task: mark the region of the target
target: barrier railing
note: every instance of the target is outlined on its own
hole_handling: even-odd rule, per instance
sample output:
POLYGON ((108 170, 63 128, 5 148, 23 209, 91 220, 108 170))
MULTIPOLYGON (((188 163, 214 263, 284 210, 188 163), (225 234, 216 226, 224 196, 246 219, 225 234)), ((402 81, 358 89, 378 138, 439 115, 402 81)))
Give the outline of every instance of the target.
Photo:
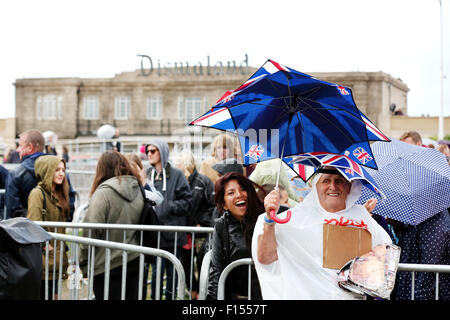
POLYGON ((414 300, 415 296, 415 272, 432 272, 436 273, 436 278, 435 282, 436 286, 435 293, 435 300, 439 300, 439 273, 450 273, 450 265, 446 265, 424 264, 399 264, 398 271, 411 272, 412 277, 411 282, 411 300, 414 300))
MULTIPOLYGON (((192 238, 192 243, 195 243, 195 235, 201 233, 206 233, 209 239, 214 229, 215 228, 203 227, 167 226, 143 225, 117 224, 86 223, 82 222, 63 222, 41 221, 36 221, 40 226, 45 227, 49 230, 53 230, 54 229, 55 233, 57 228, 66 228, 66 233, 70 233, 75 236, 80 235, 80 230, 85 229, 102 229, 106 230, 106 239, 108 239, 108 232, 112 230, 121 230, 124 234, 122 238, 126 240, 126 232, 140 232, 140 236, 139 239, 142 239, 143 232, 148 231, 158 232, 158 247, 154 249, 159 249, 160 232, 175 232, 175 240, 173 254, 177 257, 177 245, 176 241, 178 232, 185 233, 190 233, 192 238)), ((188 281, 189 285, 189 298, 192 298, 192 292, 194 272, 200 273, 200 270, 194 270, 194 246, 192 246, 190 254, 189 269, 189 277, 188 281)), ((69 262, 78 266, 79 261, 78 246, 71 243, 69 246, 70 248, 70 253, 69 262)), ((155 293, 155 298, 160 299, 160 292, 159 290, 161 282, 160 271, 159 273, 161 262, 158 258, 156 264, 157 272, 155 281, 157 289, 155 293)), ((76 290, 71 292, 71 299, 77 299, 78 293, 76 290)), ((79 208, 79 211, 75 213, 74 217, 78 216, 83 208, 79 208)), ((87 239, 91 239, 90 231, 87 239)), ((88 274, 88 283, 91 278, 88 274)), ((46 266, 46 271, 48 268, 48 262, 46 266)), ((56 274, 54 269, 52 274, 56 274)), ((62 283, 60 279, 58 283, 62 283)), ((185 268, 185 273, 188 272, 185 268)))
POLYGON ((201 266, 201 270, 199 276, 199 294, 198 299, 201 300, 206 300, 208 286, 209 274, 209 268, 211 260, 211 250, 207 251, 207 252, 203 258, 203 261, 201 266))
MULTIPOLYGON (((176 232, 192 233, 195 240, 195 233, 206 233, 210 236, 214 230, 213 228, 197 227, 171 226, 156 226, 107 224, 91 223, 81 223, 47 222, 37 221, 37 223, 44 227, 53 228, 63 227, 72 229, 73 234, 78 234, 79 229, 100 229, 115 230, 120 229, 126 232, 132 230, 141 232, 141 239, 143 231, 176 232)), ((414 300, 415 276, 415 272, 431 272, 436 273, 436 282, 435 299, 438 300, 439 296, 439 273, 450 273, 450 265, 408 264, 400 263, 398 267, 398 272, 412 272, 411 295, 411 300, 414 300)), ((252 259, 247 258, 235 261, 228 265, 223 271, 220 276, 218 286, 218 300, 223 300, 225 295, 225 283, 229 274, 235 267, 248 264, 249 276, 248 299, 251 299, 251 267, 253 263, 252 259)), ((210 250, 204 257, 199 276, 199 300, 205 300, 207 293, 210 258, 210 250)), ((193 261, 193 251, 191 251, 190 276, 191 274, 190 285, 192 289, 193 261)), ((74 249, 70 252, 74 255, 70 261, 75 264, 79 261, 76 255, 78 249, 74 249)), ((169 253, 169 252, 156 248, 147 248, 140 246, 134 246, 143 249, 159 250, 169 253)), ((94 239, 77 237, 77 239, 86 239, 83 241, 104 241, 94 239)), ((173 255, 179 264, 181 264, 176 255, 176 250, 173 255)), ((157 281, 157 287, 162 282, 158 276, 157 281)), ((156 293, 156 298, 159 299, 159 289, 156 293)), ((57 240, 60 234, 52 233, 58 235, 54 238, 57 240)), ((128 245, 120 242, 121 245, 128 245)), ((191 291, 188 296, 191 298, 191 291)), ((117 244, 115 241, 111 243, 117 244)), ((114 249, 114 246, 109 249, 114 249)))
MULTIPOLYGON (((412 293, 411 300, 414 300, 414 272, 432 272, 436 273, 436 286, 435 299, 438 300, 439 296, 439 273, 450 273, 450 265, 443 265, 421 264, 410 264, 400 263, 398 266, 398 272, 404 271, 407 272, 407 271, 412 272, 412 293)), ((228 276, 233 269, 239 266, 244 265, 248 265, 249 269, 249 277, 248 298, 250 301, 251 297, 251 267, 253 264, 253 260, 250 258, 243 258, 235 261, 229 264, 222 272, 219 278, 218 287, 218 293, 217 300, 224 300, 225 294, 225 283, 228 276)))
MULTIPOLYGON (((133 245, 109 241, 101 240, 50 232, 51 236, 57 241, 61 241, 87 245, 90 247, 103 247, 107 249, 123 250, 123 261, 122 284, 122 289, 121 296, 123 300, 125 297, 126 270, 127 252, 135 252, 140 254, 139 259, 139 274, 138 299, 142 299, 144 263, 144 255, 153 255, 159 258, 166 258, 173 264, 177 272, 178 277, 177 292, 177 299, 184 299, 185 276, 183 267, 178 259, 172 254, 164 250, 133 245)), ((109 278, 110 266, 108 257, 105 261, 105 282, 104 299, 108 300, 109 284, 109 278)), ((45 293, 48 300, 48 250, 47 248, 45 261, 46 261, 45 271, 46 277, 46 288, 45 293)), ((90 282, 89 287, 88 298, 92 297, 92 282, 90 282)), ((60 275, 58 287, 59 286, 58 294, 61 292, 61 277, 60 275)), ((60 274, 61 274, 62 258, 62 252, 61 250, 60 265, 60 274)), ((91 251, 91 259, 94 255, 94 251, 91 251)), ((87 263, 93 266, 93 260, 87 263)), ((88 281, 92 281, 92 277, 89 277, 88 281)), ((159 287, 156 288, 159 292, 159 287)), ((93 272, 91 268, 91 275, 93 272)))
POLYGON ((251 300, 251 267, 253 264, 253 260, 250 258, 243 258, 245 259, 240 259, 232 262, 228 265, 225 268, 220 275, 218 283, 217 300, 224 300, 225 294, 225 283, 228 276, 231 271, 235 268, 242 265, 248 265, 248 300, 251 300))

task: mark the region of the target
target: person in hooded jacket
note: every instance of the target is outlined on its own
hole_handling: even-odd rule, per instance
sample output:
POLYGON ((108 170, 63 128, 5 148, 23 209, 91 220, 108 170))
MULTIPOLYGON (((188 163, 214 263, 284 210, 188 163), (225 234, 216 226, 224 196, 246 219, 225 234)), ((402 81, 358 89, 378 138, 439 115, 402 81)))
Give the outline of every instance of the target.
POLYGON ((5 187, 6 193, 5 192, 6 218, 11 218, 19 216, 26 216, 26 212, 28 205, 28 197, 31 191, 36 185, 36 181, 34 169, 34 165, 37 158, 44 154, 45 139, 44 138, 40 131, 32 129, 24 132, 19 135, 19 141, 17 149, 21 162, 19 166, 11 170, 5 187))
MULTIPOLYGON (((66 222, 70 211, 69 204, 69 186, 65 175, 66 167, 65 161, 61 157, 50 155, 46 155, 38 158, 35 163, 35 172, 38 183, 36 187, 30 192, 28 199, 28 207, 27 218, 36 221, 51 221, 66 222)), ((62 271, 64 279, 68 263, 65 245, 60 241, 56 242, 56 247, 54 241, 50 241, 47 248, 43 248, 43 270, 42 277, 43 281, 41 289, 41 299, 45 299, 45 274, 46 261, 45 258, 47 249, 48 249, 48 280, 55 280, 59 277, 60 259, 62 249, 63 262, 62 271)), ((52 297, 52 294, 55 281, 48 282, 48 297, 52 297)), ((58 228, 56 232, 64 234, 66 228, 58 228)), ((49 231, 55 232, 53 228, 45 228, 49 231)), ((57 299, 57 292, 53 298, 57 299)))
MULTIPOLYGON (((5 192, 6 219, 20 216, 24 217, 27 215, 28 201, 28 197, 31 191, 37 184, 35 176, 35 160, 44 154, 45 141, 44 137, 40 131, 35 129, 31 129, 24 132, 19 135, 19 143, 17 148, 21 161, 20 165, 9 172, 8 178, 6 183, 5 192)), ((66 176, 69 184, 70 214, 67 220, 71 220, 75 207, 75 192, 71 185, 69 176, 66 176)))
MULTIPOLYGON (((89 207, 83 222, 90 223, 129 224, 138 224, 144 204, 144 200, 139 183, 139 174, 136 170, 123 155, 116 151, 109 150, 103 153, 99 158, 93 183, 90 193, 89 207)), ((123 261, 122 250, 110 250, 110 274, 108 300, 121 300, 122 272, 122 265, 123 261)), ((125 300, 138 300, 139 278, 139 253, 129 252, 128 257, 125 300)), ((104 297, 105 253, 105 248, 97 247, 95 251, 94 281, 93 288, 96 299, 101 301, 104 297)), ((108 232, 108 241, 119 242, 124 242, 124 234, 122 230, 113 230, 91 229, 93 230, 83 229, 83 236, 88 238, 91 231, 91 238, 106 240, 106 233, 108 232)), ((135 231, 126 231, 125 244, 139 245, 139 233, 135 231)), ((86 267, 88 247, 82 246, 81 254, 82 258, 81 264, 84 269, 83 273, 86 273, 86 267)))
MULTIPOLYGON (((188 183, 182 171, 169 163, 169 149, 167 143, 161 139, 152 139, 146 146, 146 151, 151 167, 147 169, 146 174, 149 181, 149 185, 153 186, 161 193, 164 198, 161 204, 155 206, 155 210, 160 222, 164 225, 179 226, 186 226, 191 213, 192 203, 192 194, 188 183)), ((178 232, 175 243, 175 232, 161 232, 160 248, 175 254, 178 258, 181 251, 181 247, 186 244, 186 233, 178 232)), ((165 299, 170 300, 174 294, 173 285, 174 273, 173 264, 162 258, 161 269, 161 275, 166 274, 167 278, 166 282, 165 299)), ((155 299, 156 285, 156 272, 152 272, 152 299, 155 299)), ((156 270, 156 263, 152 263, 152 270, 156 270)))

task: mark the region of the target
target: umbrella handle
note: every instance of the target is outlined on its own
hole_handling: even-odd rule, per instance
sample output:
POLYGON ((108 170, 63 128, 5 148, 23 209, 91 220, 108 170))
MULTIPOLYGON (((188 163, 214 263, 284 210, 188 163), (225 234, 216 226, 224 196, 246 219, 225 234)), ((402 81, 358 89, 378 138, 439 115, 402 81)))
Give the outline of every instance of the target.
POLYGON ((290 220, 291 216, 291 210, 287 210, 287 215, 285 219, 279 219, 276 214, 274 209, 270 210, 270 215, 271 219, 278 223, 282 224, 286 223, 290 220))

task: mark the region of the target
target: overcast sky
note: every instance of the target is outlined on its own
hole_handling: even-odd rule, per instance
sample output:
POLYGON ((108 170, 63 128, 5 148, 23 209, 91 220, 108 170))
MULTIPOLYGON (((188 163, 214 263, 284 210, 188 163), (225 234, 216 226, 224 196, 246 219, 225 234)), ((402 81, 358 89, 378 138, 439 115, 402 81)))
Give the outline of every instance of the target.
MULTIPOLYGON (((205 63, 208 55, 212 62, 232 60, 241 62, 247 53, 250 66, 259 67, 269 58, 305 73, 335 71, 382 71, 402 80, 410 89, 408 96, 409 116, 418 116, 422 114, 439 115, 441 86, 440 33, 440 0, 305 0, 249 1, 237 0, 215 1, 173 1, 169 0, 149 1, 128 0, 124 1, 82 0, 15 0, 0 2, 0 95, 1 99, 0 118, 15 117, 14 81, 20 78, 49 77, 112 77, 120 72, 137 70, 141 64, 137 54, 145 54, 160 62, 187 61, 193 64, 199 62, 205 63)), ((445 116, 450 116, 450 0, 443 0, 444 59, 444 71, 448 78, 444 80, 445 116)))

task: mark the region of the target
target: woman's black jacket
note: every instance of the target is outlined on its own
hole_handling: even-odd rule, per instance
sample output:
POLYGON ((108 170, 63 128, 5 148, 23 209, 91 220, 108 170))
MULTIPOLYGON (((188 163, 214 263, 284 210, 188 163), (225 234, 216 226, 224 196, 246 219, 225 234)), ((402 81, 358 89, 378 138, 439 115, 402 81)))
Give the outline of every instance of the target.
MULTIPOLYGON (((212 239, 212 248, 209 278, 208 294, 207 299, 217 299, 219 277, 226 266, 232 262, 244 258, 251 258, 250 252, 246 246, 241 222, 233 217, 229 212, 225 212, 222 216, 215 221, 215 228, 212 239)), ((248 265, 237 267, 231 271, 226 281, 225 288, 225 300, 238 299, 247 299, 248 293, 248 265)), ((252 265, 251 286, 251 294, 252 300, 261 299, 261 293, 256 272, 252 265)))

